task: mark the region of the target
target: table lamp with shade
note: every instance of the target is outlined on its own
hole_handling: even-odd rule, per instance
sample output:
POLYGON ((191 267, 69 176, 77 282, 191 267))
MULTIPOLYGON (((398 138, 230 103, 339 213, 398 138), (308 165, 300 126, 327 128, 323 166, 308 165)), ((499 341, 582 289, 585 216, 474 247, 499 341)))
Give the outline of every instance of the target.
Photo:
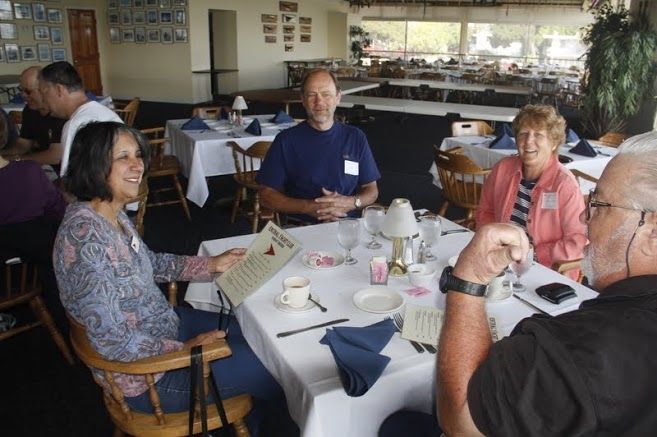
POLYGON ((411 203, 408 199, 401 198, 397 198, 392 201, 387 212, 381 229, 382 233, 392 240, 392 257, 389 266, 389 274, 393 276, 404 276, 407 272, 407 266, 404 260, 404 244, 406 240, 412 241, 413 236, 417 234, 419 230, 411 203))
POLYGON ((242 124, 242 110, 244 110, 248 109, 248 107, 245 100, 243 96, 237 95, 239 96, 236 96, 233 102, 232 107, 233 110, 237 111, 237 120, 236 124, 239 126, 243 125, 242 124))

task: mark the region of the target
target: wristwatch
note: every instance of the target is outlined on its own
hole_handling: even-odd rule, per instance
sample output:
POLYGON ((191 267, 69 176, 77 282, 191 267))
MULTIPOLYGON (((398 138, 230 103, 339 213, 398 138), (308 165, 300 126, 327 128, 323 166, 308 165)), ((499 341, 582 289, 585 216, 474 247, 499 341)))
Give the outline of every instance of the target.
POLYGON ((446 293, 450 290, 459 292, 473 296, 482 297, 485 295, 487 289, 487 285, 475 283, 461 279, 453 275, 453 267, 447 265, 442 273, 439 282, 439 287, 442 293, 446 293))
POLYGON ((356 195, 354 200, 354 204, 355 208, 360 209, 362 206, 362 202, 359 195, 356 195))

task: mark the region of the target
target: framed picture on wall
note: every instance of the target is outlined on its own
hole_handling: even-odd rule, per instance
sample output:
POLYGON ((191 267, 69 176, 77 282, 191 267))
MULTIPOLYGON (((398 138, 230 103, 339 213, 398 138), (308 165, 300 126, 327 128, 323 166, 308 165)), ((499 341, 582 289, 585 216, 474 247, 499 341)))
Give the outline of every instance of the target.
POLYGON ((147 29, 147 40, 149 43, 160 42, 160 30, 158 29, 147 29))
POLYGON ((286 43, 285 46, 285 52, 290 52, 294 51, 294 44, 290 43, 286 43))
POLYGON ((0 20, 11 20, 13 19, 13 15, 11 1, 7 0, 0 0, 0 20))
POLYGON ((50 34, 49 27, 47 26, 35 25, 34 28, 34 39, 38 41, 46 41, 50 40, 50 34))
POLYGON ((158 5, 158 0, 145 0, 145 5, 148 7, 157 7, 158 5))
POLYGON ((298 11, 298 3, 294 2, 284 1, 279 1, 279 10, 282 12, 288 12, 297 13, 298 11))
POLYGON ((23 61, 33 61, 37 60, 37 56, 36 47, 34 46, 21 46, 20 49, 21 53, 21 57, 23 61))
POLYGON ((263 33, 268 34, 275 34, 277 31, 277 25, 273 24, 264 24, 263 27, 263 33))
POLYGON ((134 7, 137 8, 143 8, 144 6, 144 0, 134 0, 134 7))
POLYGON ((161 12, 160 10, 159 18, 160 24, 172 24, 173 22, 173 14, 171 10, 162 10, 161 12))
POLYGON ((261 14, 261 22, 264 23, 276 23, 277 21, 277 15, 275 14, 261 14))
POLYGON ((311 33, 311 26, 305 25, 301 25, 300 28, 300 33, 307 33, 307 34, 311 33))
POLYGON ((39 62, 50 62, 52 58, 51 57, 51 53, 50 46, 49 44, 39 43, 37 46, 38 58, 39 62))
POLYGON ((66 61, 66 50, 63 48, 53 48, 52 51, 52 61, 55 62, 62 61, 66 61))
POLYGON ((111 27, 109 28, 110 42, 113 44, 118 44, 121 42, 120 29, 117 27, 111 27))
POLYGON ((159 0, 159 7, 162 8, 170 8, 171 6, 171 0, 159 0))
POLYGON ((145 11, 141 10, 142 11, 133 11, 133 24, 137 25, 138 24, 145 24, 146 20, 145 11))
POLYGON ((183 9, 176 9, 174 12, 174 24, 179 25, 185 25, 186 23, 186 11, 183 9))
POLYGON ((112 11, 108 12, 108 24, 112 25, 113 24, 119 24, 120 20, 119 19, 119 15, 118 11, 112 11))
POLYGON ((61 9, 51 9, 49 8, 47 12, 48 20, 49 23, 61 23, 63 22, 61 9))
POLYGON ((120 0, 120 6, 123 8, 128 8, 132 6, 132 0, 120 0))
POLYGON ((0 23, 0 39, 17 39, 18 37, 17 28, 16 24, 12 23, 0 23))
POLYGON ((9 43, 11 44, 5 44, 5 53, 7 61, 7 62, 12 63, 20 62, 19 52, 18 45, 13 43, 9 43))
POLYGON ((307 25, 311 25, 312 23, 312 18, 310 17, 299 17, 299 23, 302 24, 307 25))
POLYGON ((118 0, 108 0, 108 8, 110 9, 117 8, 118 6, 118 0))
POLYGON ((284 23, 290 23, 290 24, 298 22, 297 21, 297 16, 293 14, 281 14, 281 21, 284 23))
POLYGON ((277 38, 276 35, 265 35, 265 43, 276 43, 277 38))
POLYGON ((120 10, 121 16, 121 24, 124 25, 128 25, 132 24, 132 13, 130 9, 122 9, 120 10))
POLYGON ((186 28, 178 28, 174 29, 174 41, 177 43, 187 43, 188 41, 188 33, 186 28))
POLYGON ((45 22, 46 20, 46 11, 45 4, 41 3, 34 3, 32 4, 33 14, 33 18, 35 22, 45 22))
POLYGON ((158 11, 154 9, 150 9, 146 11, 146 23, 149 25, 157 25, 158 23, 158 11))
POLYGON ((300 42, 304 43, 308 43, 311 42, 311 35, 309 34, 301 34, 300 37, 300 42))
POLYGON ((5 62, 4 48, 0 47, 0 62, 5 62))
POLYGON ((58 27, 51 27, 50 30, 51 38, 51 42, 54 44, 63 44, 63 37, 62 28, 58 27))
POLYGON ((146 43, 146 29, 143 27, 139 27, 135 28, 135 33, 134 40, 135 38, 135 43, 141 44, 146 43))
POLYGON ((169 27, 163 27, 159 30, 161 30, 161 42, 164 43, 169 44, 173 43, 173 28, 169 27))
POLYGON ((122 42, 126 43, 130 42, 134 42, 135 38, 134 28, 123 28, 122 31, 122 42))
POLYGON ((283 28, 283 33, 286 34, 294 34, 295 32, 295 26, 293 25, 284 25, 283 28))
POLYGON ((32 19, 32 12, 31 5, 28 3, 14 3, 14 10, 15 18, 18 19, 32 19))
POLYGON ((284 35, 283 36, 283 41, 286 42, 293 42, 294 40, 294 34, 286 34, 284 35))
POLYGON ((186 0, 173 0, 173 5, 176 6, 186 6, 186 0))

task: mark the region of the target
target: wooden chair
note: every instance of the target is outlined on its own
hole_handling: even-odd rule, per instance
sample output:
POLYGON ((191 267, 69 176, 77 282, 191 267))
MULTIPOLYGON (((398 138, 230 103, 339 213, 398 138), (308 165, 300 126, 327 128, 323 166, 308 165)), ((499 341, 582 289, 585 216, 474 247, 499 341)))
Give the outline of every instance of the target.
POLYGON ((484 121, 460 121, 458 122, 454 122, 451 124, 452 132, 452 136, 476 136, 489 135, 494 133, 494 131, 488 123, 484 121))
POLYGON ((137 213, 134 218, 134 224, 137 231, 142 238, 144 234, 144 218, 146 210, 148 194, 149 194, 148 181, 147 175, 145 175, 140 183, 138 195, 128 203, 138 202, 138 208, 137 213))
POLYGON ((436 152, 435 159, 442 188, 443 196, 445 200, 438 213, 444 217, 450 204, 467 209, 466 217, 454 221, 471 229, 475 227, 474 213, 478 207, 483 184, 491 169, 483 169, 470 160, 467 156, 452 150, 448 151, 442 151, 435 145, 436 152))
POLYGON ((131 127, 133 126, 140 104, 140 98, 135 98, 126 104, 115 103, 115 107, 114 111, 119 115, 125 124, 131 127), (117 109, 117 105, 119 106, 117 109))
POLYGON ((579 186, 580 185, 581 187, 581 180, 584 180, 597 184, 599 178, 595 178, 595 177, 576 169, 570 169, 570 170, 576 178, 579 186))
POLYGON ((257 174, 257 170, 264 160, 271 143, 268 141, 258 141, 245 150, 241 146, 232 140, 227 143, 232 149, 236 171, 234 178, 238 185, 235 196, 234 204, 231 216, 231 223, 234 223, 238 213, 251 217, 253 233, 257 232, 259 220, 263 219, 267 220, 274 219, 276 223, 280 224, 280 219, 278 213, 268 209, 261 207, 259 199, 259 184, 255 181, 257 174), (244 207, 243 202, 248 199, 248 190, 253 193, 252 199, 250 203, 250 207, 244 207))
POLYGON ((174 200, 158 201, 154 201, 146 204, 147 207, 168 205, 180 203, 187 219, 191 221, 191 216, 187 202, 179 180, 177 175, 181 170, 180 162, 174 155, 164 155, 164 147, 169 139, 164 137, 165 127, 158 127, 140 130, 148 138, 151 148, 151 165, 148 174, 148 179, 158 178, 168 176, 173 182, 173 186, 156 189, 152 191, 155 197, 161 192, 175 190, 177 193, 178 198, 174 200))
MULTIPOLYGON (((84 327, 69 316, 71 341, 76 354, 87 366, 100 370, 110 386, 110 390, 103 390, 104 403, 111 419, 116 426, 114 437, 123 435, 163 437, 170 436, 188 436, 188 412, 164 413, 161 408, 159 395, 153 382, 157 373, 188 367, 190 363, 190 350, 183 350, 146 358, 131 362, 110 361, 100 356, 90 344, 84 327), (149 414, 131 410, 124 398, 122 391, 114 382, 113 374, 117 372, 135 375, 143 375, 149 385, 149 396, 155 414, 149 414)), ((224 399, 223 403, 228 422, 233 425, 238 437, 248 437, 249 433, 244 422, 244 418, 252 408, 251 396, 246 394, 224 399)), ((231 350, 225 340, 219 340, 203 347, 203 370, 207 393, 209 393, 209 362, 230 356, 231 350)), ((209 403, 207 423, 209 431, 223 426, 214 403, 209 403)), ((195 434, 201 432, 200 410, 197 398, 193 428, 195 434)))
POLYGON ((581 270, 581 257, 580 259, 564 261, 557 261, 552 264, 552 269, 565 276, 569 271, 578 271, 576 279, 577 282, 582 283, 584 276, 581 270))
POLYGON ((618 147, 624 141, 630 137, 630 135, 622 133, 616 132, 607 132, 597 140, 599 142, 606 146, 613 147, 618 147))
POLYGON ((218 119, 221 111, 221 106, 207 106, 205 107, 195 107, 193 110, 192 116, 197 116, 203 119, 218 119))
POLYGON ((5 263, 5 289, 0 296, 0 312, 27 303, 36 317, 36 321, 22 324, 18 324, 0 333, 0 340, 6 339, 38 326, 45 326, 59 350, 69 364, 73 365, 73 357, 69 348, 60 332, 57 328, 50 313, 45 305, 41 295, 42 288, 37 276, 37 268, 24 262, 19 258, 10 258, 5 263))

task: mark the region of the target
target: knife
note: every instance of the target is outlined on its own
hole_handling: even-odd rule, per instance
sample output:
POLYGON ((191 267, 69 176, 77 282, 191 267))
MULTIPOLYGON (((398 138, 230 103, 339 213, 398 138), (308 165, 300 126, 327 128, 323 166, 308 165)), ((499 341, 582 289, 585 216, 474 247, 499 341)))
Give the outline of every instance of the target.
POLYGON ((350 320, 348 319, 338 319, 303 328, 282 332, 277 334, 277 337, 280 338, 286 337, 292 335, 310 330, 345 322, 350 320))
POLYGON ((523 298, 514 293, 513 292, 513 296, 528 306, 542 314, 552 317, 552 315, 535 305, 523 298))

